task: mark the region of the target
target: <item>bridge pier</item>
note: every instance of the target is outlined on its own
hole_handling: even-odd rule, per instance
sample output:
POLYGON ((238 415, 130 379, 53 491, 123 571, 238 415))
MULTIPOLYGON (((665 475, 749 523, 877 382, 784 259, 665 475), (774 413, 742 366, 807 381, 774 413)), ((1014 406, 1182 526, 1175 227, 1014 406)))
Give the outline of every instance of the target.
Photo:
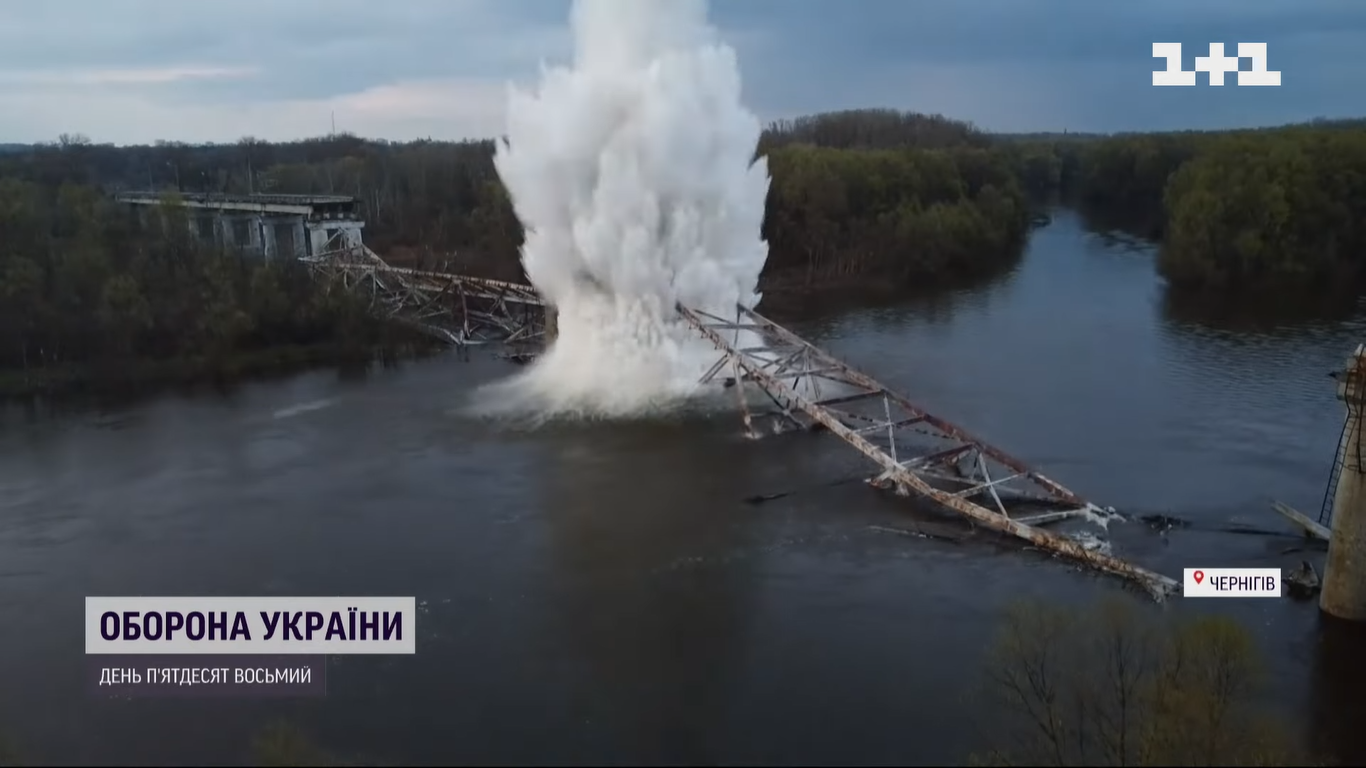
POLYGON ((1320 601, 1321 611, 1343 619, 1366 622, 1366 445, 1362 430, 1363 413, 1366 408, 1366 345, 1359 345, 1342 372, 1335 374, 1339 382, 1337 395, 1347 407, 1347 422, 1339 449, 1340 468, 1333 499, 1331 533, 1320 601))

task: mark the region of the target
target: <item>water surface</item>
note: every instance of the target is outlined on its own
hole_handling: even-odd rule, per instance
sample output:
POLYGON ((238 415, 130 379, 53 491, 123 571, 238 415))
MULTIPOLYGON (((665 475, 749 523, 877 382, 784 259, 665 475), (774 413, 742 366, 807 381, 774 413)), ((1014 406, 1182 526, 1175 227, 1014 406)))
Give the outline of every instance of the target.
MULTIPOLYGON (((34 761, 169 764, 247 761, 250 736, 278 717, 296 723, 329 749, 401 763, 940 763, 961 760, 978 745, 965 695, 1006 605, 1023 597, 1086 600, 1121 587, 1038 556, 972 539, 958 544, 890 535, 909 505, 854 485, 818 487, 862 470, 860 458, 827 435, 744 440, 735 417, 695 415, 670 422, 562 425, 535 431, 505 430, 457 413, 471 388, 509 373, 506 362, 450 355, 357 379, 321 372, 243 387, 229 396, 161 396, 136 405, 55 416, 11 411, 0 433, 0 721, 34 761), (81 600, 86 594, 285 595, 417 595, 420 633, 416 657, 334 658, 326 701, 92 701, 83 694, 81 600), (756 507, 744 497, 805 487, 802 492, 756 507)), ((1236 522, 1287 530, 1268 508, 1273 497, 1316 515, 1343 412, 1327 376, 1362 339, 1366 314, 1283 319, 1167 301, 1146 245, 1089 232, 1067 212, 1035 235, 1020 267, 988 284, 944 295, 802 319, 793 328, 933 410, 983 435, 1084 495, 1129 513, 1172 513, 1207 527, 1236 522)), ((1218 601, 1251 624, 1272 657, 1280 698, 1301 711, 1315 740, 1360 760, 1360 663, 1342 632, 1324 633, 1315 606, 1288 601, 1218 601)), ((1164 536, 1134 524, 1113 529, 1116 553, 1176 576, 1187 566, 1295 565, 1294 539, 1179 530, 1164 536)))

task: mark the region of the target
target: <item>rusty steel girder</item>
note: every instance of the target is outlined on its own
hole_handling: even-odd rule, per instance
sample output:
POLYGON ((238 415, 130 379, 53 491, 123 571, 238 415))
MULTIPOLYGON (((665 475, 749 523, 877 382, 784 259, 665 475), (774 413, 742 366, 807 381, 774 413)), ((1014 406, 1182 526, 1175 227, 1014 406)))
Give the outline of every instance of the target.
POLYGON ((496 343, 533 342, 544 335, 544 304, 533 288, 515 283, 392 266, 363 245, 339 250, 304 259, 318 277, 369 297, 371 311, 378 315, 410 326, 456 346, 496 343))
MULTIPOLYGON (((1139 584, 1159 599, 1180 589, 1175 580, 1124 561, 1074 539, 1044 530, 1041 526, 1073 517, 1106 521, 1114 516, 947 420, 936 416, 750 309, 738 305, 733 320, 679 306, 679 315, 721 352, 720 358, 703 379, 715 379, 729 364, 747 431, 758 435, 745 395, 745 384, 753 384, 771 400, 778 425, 827 428, 878 465, 882 472, 868 481, 904 494, 915 493, 990 529, 1016 537, 1043 549, 1139 584), (918 435, 923 451, 904 459, 898 436, 906 432, 918 435), (740 348, 737 335, 741 330, 765 339, 764 346, 740 348), (724 338, 727 331, 737 332, 734 342, 724 338)), ((305 258, 317 276, 368 296, 372 311, 458 345, 540 340, 545 334, 545 305, 532 286, 389 265, 363 245, 305 258)))
POLYGON ((714 379, 729 364, 747 429, 757 435, 742 389, 747 383, 757 386, 775 406, 774 416, 782 423, 807 427, 817 425, 830 431, 877 464, 883 471, 869 483, 893 487, 901 494, 914 493, 986 527, 1026 541, 1039 548, 1139 584, 1159 600, 1181 588, 1176 580, 1124 561, 1070 537, 1046 531, 1041 526, 1074 516, 1107 522, 1115 516, 944 419, 931 414, 867 376, 750 309, 738 306, 733 320, 679 306, 680 316, 721 352, 720 360, 703 376, 703 382, 714 379), (916 433, 931 448, 908 458, 898 455, 905 447, 897 437, 902 432, 916 433), (766 342, 763 346, 739 348, 739 333, 759 334, 766 342), (855 411, 858 404, 871 407, 872 413, 855 411), (1055 506, 1051 511, 1036 511, 1039 504, 1055 506), (1036 508, 1033 515, 1019 511, 1032 505, 1036 508), (884 442, 878 446, 869 436, 875 435, 884 442))

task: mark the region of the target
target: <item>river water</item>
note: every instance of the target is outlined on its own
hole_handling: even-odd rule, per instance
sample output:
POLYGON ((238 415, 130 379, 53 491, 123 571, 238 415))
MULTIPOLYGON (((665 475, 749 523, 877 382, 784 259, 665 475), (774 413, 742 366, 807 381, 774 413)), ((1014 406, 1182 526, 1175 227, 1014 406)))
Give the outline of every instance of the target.
MULTIPOLYGON (((498 359, 450 355, 359 378, 321 372, 245 386, 227 395, 162 396, 133 405, 56 414, 11 410, 0 428, 0 722, 30 761, 168 764, 246 762, 252 734, 283 718, 332 751, 398 763, 957 763, 979 746, 965 695, 1006 605, 1025 597, 1083 600, 1119 590, 1118 584, 1012 548, 890 535, 905 506, 858 485, 818 486, 860 470, 858 457, 827 434, 744 440, 734 416, 694 416, 667 423, 563 425, 534 431, 501 429, 459 415, 469 389, 510 372, 498 359), (325 701, 94 700, 83 691, 82 596, 89 595, 416 595, 420 606, 416 656, 333 659, 325 701), (755 507, 744 497, 796 489, 793 495, 755 507)), ((1131 513, 1172 513, 1204 527, 1240 523, 1290 531, 1268 508, 1275 497, 1316 516, 1343 413, 1328 376, 1364 337, 1366 312, 1277 320, 1263 312, 1166 303, 1149 246, 1090 232, 1066 210, 1035 235, 1018 268, 986 285, 890 305, 824 312, 789 325, 939 414, 959 422, 1095 501, 1131 513)), ((1253 625, 1272 660, 1278 698, 1299 713, 1316 745, 1361 760, 1361 640, 1325 625, 1313 604, 1288 600, 1214 601, 1253 625)), ((1184 566, 1295 566, 1294 539, 1179 529, 1164 536, 1135 523, 1114 528, 1115 553, 1178 577, 1184 566)))

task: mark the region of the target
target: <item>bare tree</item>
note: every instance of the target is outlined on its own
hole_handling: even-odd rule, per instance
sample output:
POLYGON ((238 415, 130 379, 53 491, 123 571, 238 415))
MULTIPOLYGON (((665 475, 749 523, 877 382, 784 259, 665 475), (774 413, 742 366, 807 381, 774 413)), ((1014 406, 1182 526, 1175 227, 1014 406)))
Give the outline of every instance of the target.
POLYGON ((1315 764, 1297 751, 1286 728, 1256 703, 1262 667, 1251 633, 1229 618, 1206 616, 1169 623, 1141 616, 1128 601, 1111 600, 1083 611, 1030 603, 1010 609, 1003 631, 988 661, 983 692, 984 734, 992 743, 988 753, 974 757, 974 763, 989 765, 1112 766, 1282 766, 1315 764))

